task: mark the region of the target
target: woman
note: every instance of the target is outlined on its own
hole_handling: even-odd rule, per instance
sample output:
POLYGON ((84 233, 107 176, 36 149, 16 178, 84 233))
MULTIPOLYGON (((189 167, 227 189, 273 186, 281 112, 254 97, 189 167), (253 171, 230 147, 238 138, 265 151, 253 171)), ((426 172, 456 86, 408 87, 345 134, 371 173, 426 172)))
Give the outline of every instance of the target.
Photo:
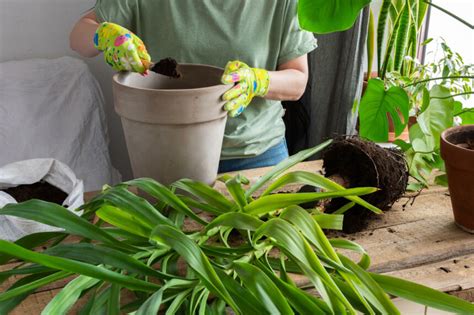
POLYGON ((298 100, 304 92, 308 76, 307 53, 316 48, 316 42, 312 34, 301 30, 297 23, 297 0, 178 0, 98 0, 94 9, 79 20, 71 33, 70 40, 72 49, 86 57, 93 57, 103 51, 106 62, 117 70, 130 70, 145 74, 151 58, 155 61, 171 56, 180 63, 197 63, 225 67, 225 72, 222 79, 224 83, 235 83, 233 88, 222 96, 226 102, 224 109, 229 111, 219 168, 219 172, 223 172, 274 165, 289 156, 285 140, 284 112, 280 100, 298 100))

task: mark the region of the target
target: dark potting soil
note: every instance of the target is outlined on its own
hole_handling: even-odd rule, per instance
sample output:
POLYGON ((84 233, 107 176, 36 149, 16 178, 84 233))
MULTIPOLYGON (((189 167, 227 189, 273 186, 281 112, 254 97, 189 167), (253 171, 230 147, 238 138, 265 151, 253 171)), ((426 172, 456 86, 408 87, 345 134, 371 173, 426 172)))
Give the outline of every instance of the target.
MULTIPOLYGON (((408 180, 408 170, 403 153, 399 150, 382 148, 374 143, 363 140, 357 137, 349 137, 335 141, 323 154, 323 166, 326 177, 337 176, 344 178, 346 182, 346 188, 361 187, 376 187, 381 190, 361 198, 378 207, 383 210, 389 209, 393 203, 397 200, 405 193, 408 180)), ((377 215, 357 204, 345 213, 344 218, 343 231, 346 233, 352 233, 360 231, 366 228, 370 220, 377 215)), ((348 200, 341 198, 332 199, 325 209, 325 212, 331 213, 348 203, 348 200)))
POLYGON ((178 64, 177 61, 171 58, 165 58, 156 63, 150 70, 156 73, 164 75, 169 77, 176 78, 180 78, 181 76, 177 68, 178 64))
POLYGON ((67 198, 67 194, 61 190, 54 186, 44 181, 41 181, 36 183, 28 185, 21 185, 3 190, 1 190, 10 195, 18 202, 23 202, 32 199, 39 199, 45 201, 56 203, 62 205, 63 201, 67 198))

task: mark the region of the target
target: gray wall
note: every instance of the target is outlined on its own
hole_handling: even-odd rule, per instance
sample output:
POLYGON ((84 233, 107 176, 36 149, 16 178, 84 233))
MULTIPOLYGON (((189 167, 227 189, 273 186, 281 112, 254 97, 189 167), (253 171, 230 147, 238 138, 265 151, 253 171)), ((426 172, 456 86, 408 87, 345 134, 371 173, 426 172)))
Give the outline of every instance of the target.
MULTIPOLYGON (((0 0, 0 62, 33 58, 54 58, 66 55, 80 57, 69 48, 69 33, 77 19, 89 9, 93 7, 95 0, 0 0)), ((131 177, 131 170, 119 117, 114 113, 111 86, 111 77, 113 73, 103 61, 101 56, 85 60, 102 87, 106 102, 105 111, 107 116, 108 130, 110 142, 110 152, 113 165, 119 170, 125 180, 131 177)))

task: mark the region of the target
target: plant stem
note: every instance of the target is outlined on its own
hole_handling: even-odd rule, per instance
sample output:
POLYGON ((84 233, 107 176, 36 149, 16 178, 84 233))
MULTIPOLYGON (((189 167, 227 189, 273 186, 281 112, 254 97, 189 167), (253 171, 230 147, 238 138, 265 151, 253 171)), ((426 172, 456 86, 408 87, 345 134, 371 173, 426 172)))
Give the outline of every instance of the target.
POLYGON ((432 99, 446 99, 458 96, 467 95, 474 94, 474 92, 466 92, 464 93, 454 94, 449 96, 443 97, 429 97, 432 99))
POLYGON ((404 88, 426 82, 435 80, 448 79, 461 79, 465 78, 474 79, 474 76, 449 76, 447 77, 439 77, 426 79, 414 82, 403 86, 404 88))
POLYGON ((429 1, 425 0, 422 1, 430 5, 452 17, 462 23, 469 27, 470 29, 474 29, 474 25, 473 25, 466 21, 456 15, 441 7, 429 1))
POLYGON ((474 112, 474 108, 468 108, 470 109, 466 109, 452 115, 455 116, 459 116, 465 113, 467 113, 474 112))

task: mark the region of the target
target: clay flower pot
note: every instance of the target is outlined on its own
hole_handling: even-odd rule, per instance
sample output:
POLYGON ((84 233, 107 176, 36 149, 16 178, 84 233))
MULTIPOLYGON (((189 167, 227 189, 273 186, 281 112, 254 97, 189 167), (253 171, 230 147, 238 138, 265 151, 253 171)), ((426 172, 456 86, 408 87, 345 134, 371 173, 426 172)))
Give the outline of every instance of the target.
POLYGON ((178 80, 154 73, 144 77, 134 73, 122 72, 114 75, 113 83, 115 110, 121 117, 134 177, 150 177, 164 184, 169 184, 181 178, 188 178, 212 185, 216 179, 227 116, 223 108, 222 94, 230 87, 222 84, 220 80, 223 70, 215 67, 200 65, 181 64, 179 70, 182 75, 178 80))
POLYGON ((449 188, 453 209, 456 224, 470 233, 474 233, 474 125, 467 125, 450 128, 444 131, 441 136, 441 155, 445 162, 448 179, 449 188))

